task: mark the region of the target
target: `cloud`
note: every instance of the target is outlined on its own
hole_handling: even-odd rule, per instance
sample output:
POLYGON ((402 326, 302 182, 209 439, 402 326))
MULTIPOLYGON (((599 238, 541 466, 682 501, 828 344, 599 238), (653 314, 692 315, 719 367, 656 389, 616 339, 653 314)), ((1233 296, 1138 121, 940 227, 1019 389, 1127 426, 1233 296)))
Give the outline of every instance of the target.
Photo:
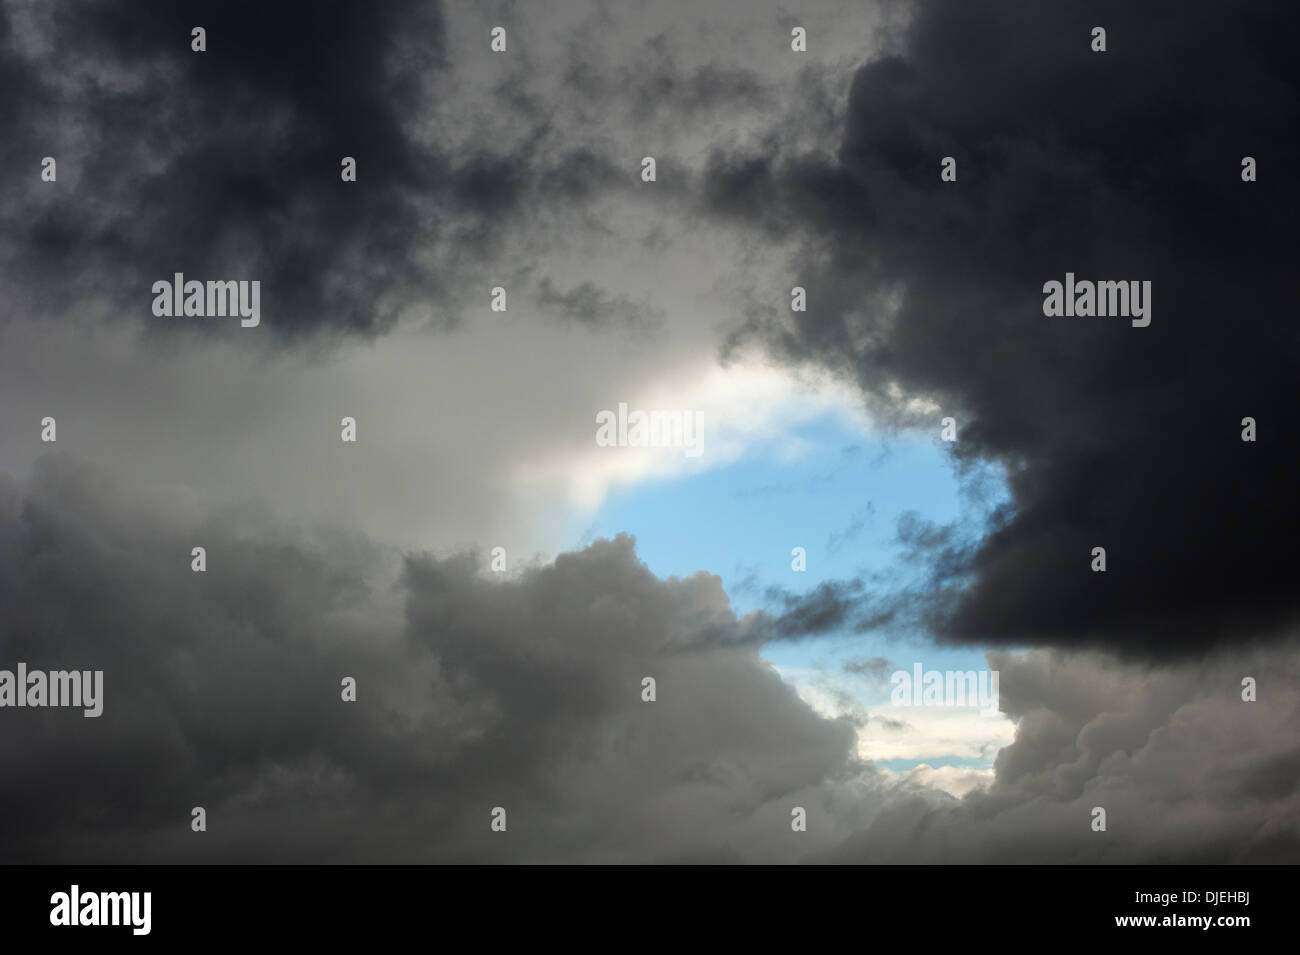
POLYGON ((862 659, 844 661, 843 667, 845 672, 870 675, 876 677, 883 677, 891 665, 889 660, 883 657, 874 657, 862 659))
POLYGON ((253 339, 276 347, 333 345, 342 339, 372 340, 408 320, 439 331, 454 327, 490 287, 554 244, 543 225, 558 217, 582 218, 601 195, 632 189, 601 141, 583 142, 553 127, 544 105, 520 96, 510 81, 470 98, 477 116, 508 114, 510 135, 461 138, 450 131, 459 121, 458 85, 487 51, 486 31, 471 46, 458 34, 452 45, 442 3, 401 0, 378 9, 362 2, 333 2, 325 12, 245 1, 180 3, 147 1, 127 11, 105 1, 52 7, 8 1, 0 12, 0 41, 9 96, 0 117, 9 133, 0 147, 0 162, 16 172, 0 195, 4 218, 15 224, 0 245, 0 267, 22 290, 31 313, 90 322, 126 322, 157 335, 223 334, 221 322, 159 321, 151 315, 152 283, 183 272, 189 279, 259 279, 266 330, 253 339), (49 154, 58 162, 57 182, 40 182, 39 159, 49 154), (341 181, 342 158, 356 159, 356 182, 341 181), (206 29, 206 51, 191 49, 191 28, 206 29))
POLYGON ((104 715, 89 721, 74 710, 6 709, 0 722, 0 754, 8 768, 0 792, 0 841, 10 862, 285 861, 1280 861, 1300 854, 1300 810, 1293 725, 1300 712, 1295 645, 1153 669, 1099 654, 994 655, 1004 713, 1018 723, 1016 740, 998 755, 995 780, 958 801, 945 793, 981 781, 958 771, 880 774, 858 756, 854 720, 819 716, 757 653, 769 624, 760 613, 737 619, 715 576, 660 580, 636 559, 631 538, 604 540, 504 580, 471 557, 402 553, 335 526, 292 526, 256 510, 204 511, 187 498, 118 486, 106 473, 63 453, 42 458, 30 479, 0 481, 0 662, 104 670, 104 715), (1107 807, 1110 830, 1093 834, 1087 823, 1093 805, 1107 807), (1259 679, 1259 703, 1240 702, 1240 680, 1259 679), (207 573, 190 570, 190 547, 207 547, 207 573), (809 812, 808 833, 789 831, 794 805, 809 812), (208 832, 189 831, 192 806, 207 809, 208 832), (506 807, 509 831, 491 833, 488 813, 506 807), (357 678, 357 702, 339 699, 343 676, 357 678), (639 698, 646 675, 656 678, 657 702, 639 698))
POLYGON ((548 277, 544 277, 539 284, 537 299, 539 305, 579 324, 595 329, 621 325, 633 331, 656 327, 664 321, 662 313, 647 305, 634 302, 624 296, 614 296, 590 282, 584 282, 566 292, 560 292, 548 277))
POLYGON ((868 826, 824 858, 830 861, 982 863, 1276 863, 1300 859, 1300 789, 1291 770, 1297 757, 1297 740, 1287 729, 1300 715, 1295 637, 1277 646, 1245 653, 1226 652, 1198 661, 1150 667, 1099 654, 1036 650, 1024 655, 990 653, 990 665, 1001 671, 1001 709, 1017 723, 1016 739, 998 754, 991 783, 946 806, 896 799, 868 826), (1259 702, 1241 700, 1241 680, 1247 675, 1261 681, 1259 702), (1106 809, 1107 831, 1091 830, 1092 809, 1106 809))
POLYGON ((987 786, 992 780, 992 772, 948 766, 934 767, 923 763, 908 771, 898 774, 904 781, 937 789, 959 798, 976 789, 987 786))
MULTIPOLYGON (((491 160, 455 165, 417 140, 410 123, 436 92, 443 41, 441 5, 401 1, 378 10, 356 3, 332 4, 327 15, 306 16, 297 7, 249 2, 143 3, 126 10, 108 2, 49 7, 6 4, 0 33, 12 82, 2 160, 9 170, 35 169, 36 157, 52 154, 58 162, 58 182, 42 183, 35 174, 14 179, 0 201, 22 229, 8 236, 2 251, 6 273, 21 274, 41 310, 86 313, 152 321, 150 284, 180 271, 195 279, 258 278, 271 334, 288 338, 313 329, 370 336, 390 326, 415 296, 434 293, 439 279, 421 267, 417 252, 440 235, 449 216, 487 220, 515 200, 506 175, 487 183, 476 171, 491 160), (357 160, 357 183, 340 181, 342 157, 357 160), (206 53, 191 50, 191 28, 206 28, 206 53), (423 198, 436 190, 441 198, 436 207, 423 198)), ((150 325, 151 329, 194 326, 193 321, 150 325)))
POLYGON ((790 263, 810 295, 806 314, 755 307, 734 342, 758 341, 793 365, 814 363, 856 382, 881 420, 938 431, 940 415, 956 416, 958 462, 996 461, 1007 469, 1012 505, 998 513, 977 548, 953 554, 952 581, 931 595, 944 610, 934 624, 943 638, 961 643, 1111 647, 1137 657, 1174 657, 1251 638, 1277 638, 1296 617, 1290 580, 1277 570, 1299 562, 1288 363, 1300 343, 1295 323, 1278 320, 1293 303, 1291 235, 1297 182, 1283 172, 1297 161, 1296 67, 1285 43, 1294 12, 1259 3, 1222 5, 1192 19, 1176 4, 976 4, 936 0, 919 4, 897 55, 874 57, 856 72, 838 154, 808 150, 795 138, 773 137, 758 147, 716 150, 703 183, 703 200, 716 218, 786 245, 801 236, 790 263), (1042 285, 1068 272, 1088 278, 1153 281, 1153 324, 1139 330, 1123 320, 1046 318, 1042 285), (1278 172, 1244 184, 1239 174, 1245 154, 1278 172), (1108 53, 1090 52, 1090 30, 1098 22, 1108 28, 1108 53), (1239 440, 1244 416, 1260 421, 1260 441, 1239 440), (940 181, 940 158, 957 158, 958 182, 940 181), (1090 572, 1094 546, 1107 548, 1108 572, 1090 572))
POLYGON ((507 580, 494 579, 471 557, 401 555, 339 530, 288 528, 263 513, 201 514, 180 503, 152 503, 68 455, 51 455, 22 486, 8 478, 0 494, 0 588, 7 610, 0 628, 0 656, 6 662, 104 670, 104 713, 97 721, 56 710, 6 710, 0 725, 0 750, 8 768, 0 793, 7 861, 669 860, 796 857, 831 834, 805 844, 790 841, 789 808, 825 798, 849 768, 853 732, 846 723, 821 719, 758 657, 749 619, 737 620, 716 576, 659 581, 636 559, 631 538, 603 541, 507 580), (497 805, 508 811, 508 834, 491 833, 488 813, 497 805), (189 831, 191 806, 207 808, 208 833, 189 831), (207 547, 208 572, 190 571, 190 547, 207 547), (357 679, 357 702, 340 701, 342 677, 357 679), (641 701, 642 679, 657 679, 657 702, 641 701))

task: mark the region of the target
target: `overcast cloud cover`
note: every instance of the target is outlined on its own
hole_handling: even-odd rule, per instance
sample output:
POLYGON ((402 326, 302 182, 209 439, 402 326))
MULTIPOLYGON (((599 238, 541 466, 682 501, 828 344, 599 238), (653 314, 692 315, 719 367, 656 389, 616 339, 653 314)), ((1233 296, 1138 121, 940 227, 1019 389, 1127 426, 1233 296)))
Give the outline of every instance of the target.
POLYGON ((0 709, 0 853, 6 861, 479 861, 1300 862, 1300 688, 1292 380, 1297 140, 1293 10, 1268 3, 965 3, 675 3, 451 4, 33 3, 4 0, 0 25, 0 555, 0 665, 105 670, 105 713, 0 709), (1005 470, 1011 499, 978 534, 912 517, 897 528, 927 583, 894 592, 843 579, 738 618, 713 567, 687 578, 656 578, 626 535, 571 549, 610 487, 696 472, 781 443, 791 424, 830 411, 876 429, 931 429, 956 416, 955 457, 977 494, 984 464, 1005 470), (868 631, 906 619, 943 643, 987 647, 1015 733, 988 783, 955 800, 925 774, 882 771, 861 756, 856 719, 819 713, 760 657, 764 647, 839 625, 868 631), (700 461, 594 453, 593 415, 621 401, 707 409, 710 450, 700 461), (264 324, 152 317, 150 284, 179 270, 194 279, 260 278, 264 324), (1042 316, 1042 283, 1077 277, 1153 281, 1152 323, 1042 316), (487 549, 503 543, 515 558, 507 576, 488 572, 487 549), (339 418, 357 416, 360 442, 340 455, 339 418), (488 29, 507 25, 510 52, 488 52, 488 29), (509 808, 508 836, 488 830, 491 807, 509 808), (789 52, 793 25, 808 27, 809 53, 789 52), (939 182, 939 158, 958 158, 958 183, 939 182), (1107 547, 1108 573, 1088 572, 1088 551, 1107 547), (191 26, 208 28, 208 53, 189 51, 191 26), (338 181, 341 156, 357 157, 358 182, 338 181), (658 157, 658 182, 639 181, 641 156, 658 157), (58 444, 38 440, 43 416, 58 418, 58 444), (1089 30, 1107 27, 1108 53, 1089 52, 1089 30), (790 807, 808 808, 808 832, 790 832, 790 807), (809 289, 806 314, 787 307, 794 284, 809 289), (508 312, 487 308, 495 285, 509 288, 508 312), (190 572, 194 544, 208 548, 208 572, 190 572), (357 703, 339 701, 343 675, 358 679, 357 703), (1258 158, 1259 182, 1240 181, 1244 155, 1258 158), (208 833, 189 831, 195 805, 207 807, 208 833), (1244 676, 1259 680, 1259 702, 1240 701, 1244 676), (45 155, 58 158, 57 183, 39 181, 45 155), (1260 423, 1257 443, 1239 440, 1245 415, 1260 423), (1096 805, 1107 807, 1108 832, 1088 830, 1096 805), (659 684, 654 706, 639 699, 645 675, 659 684))

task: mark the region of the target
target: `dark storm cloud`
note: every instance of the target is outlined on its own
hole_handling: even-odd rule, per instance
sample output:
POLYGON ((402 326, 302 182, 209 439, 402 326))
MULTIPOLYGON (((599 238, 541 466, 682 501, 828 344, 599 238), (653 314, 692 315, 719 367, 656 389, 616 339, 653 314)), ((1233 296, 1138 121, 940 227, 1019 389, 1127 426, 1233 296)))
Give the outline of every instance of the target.
MULTIPOLYGON (((0 198, 0 216, 8 225, 0 249, 10 296, 41 312, 111 313, 112 319, 151 319, 152 283, 181 271, 196 280, 246 278, 262 281, 262 313, 278 341, 315 330, 369 336, 386 331, 406 308, 439 324, 449 323, 467 294, 456 256, 469 252, 480 258, 497 250, 502 230, 526 203, 565 199, 565 184, 584 177, 590 190, 600 160, 584 150, 540 158, 510 147, 494 153, 478 145, 456 154, 426 132, 448 74, 441 4, 416 0, 379 4, 334 2, 312 5, 248 2, 160 2, 5 6, 0 16, 0 78, 7 92, 0 107, 0 163, 8 171, 0 198), (58 160, 58 182, 39 182, 40 159, 48 154, 58 160), (357 159, 357 182, 340 181, 342 157, 357 159), (192 27, 207 29, 207 52, 191 51, 192 27)), ((191 322, 151 323, 150 329, 195 328, 191 322)))
MULTIPOLYGON (((39 49, 22 40, 16 5, 5 9, 4 57, 9 84, 3 163, 9 171, 5 217, 24 220, 6 255, 10 280, 22 274, 36 295, 66 306, 87 297, 108 298, 127 314, 150 317, 151 283, 180 271, 195 279, 256 278, 263 282, 263 310, 282 333, 314 326, 369 333, 384 328, 399 302, 379 299, 385 287, 426 283, 408 254, 430 229, 417 200, 443 182, 447 163, 416 145, 408 131, 441 59, 442 30, 438 5, 323 3, 308 16, 296 5, 247 2, 60 4, 37 10, 36 21, 48 23, 39 49), (45 154, 59 160, 59 183, 30 185, 39 160, 45 154), (355 156, 360 174, 355 184, 340 181, 340 160, 355 156), (207 30, 207 52, 191 51, 191 28, 207 30)), ((452 194, 470 208, 489 208, 503 200, 463 173, 452 179, 452 194)))
POLYGON ((856 73, 839 156, 807 154, 793 141, 759 152, 718 151, 705 178, 704 196, 716 215, 773 235, 804 238, 795 270, 809 295, 808 311, 789 317, 756 311, 736 341, 755 336, 792 362, 817 362, 855 378, 882 416, 938 431, 941 414, 957 417, 960 460, 1000 460, 1008 469, 1012 508, 997 515, 980 547, 966 555, 922 534, 913 542, 936 549, 936 561, 961 557, 940 576, 974 580, 945 610, 937 628, 945 638, 961 642, 1111 646, 1135 655, 1177 655, 1251 635, 1276 635, 1296 614, 1292 573, 1300 563, 1300 510, 1294 506, 1293 366, 1300 342, 1294 311, 1297 109, 1296 10, 1266 3, 1175 4, 938 2, 921 3, 900 55, 870 61, 856 73), (1152 324, 1135 329, 1123 318, 1046 318, 1042 286, 1070 271, 1080 279, 1151 280, 1152 324), (925 414, 901 404, 901 394, 933 396, 944 410, 925 414), (1259 160, 1259 182, 1240 181, 1242 156, 1259 160), (1092 547, 1107 548, 1108 573, 1089 571, 1092 547), (939 181, 943 156, 957 158, 958 182, 939 181), (1259 421, 1259 442, 1241 442, 1241 418, 1259 421), (1108 30, 1108 53, 1090 51, 1091 29, 1108 30))
POLYGON ((716 576, 660 581, 636 559, 630 538, 602 541, 508 582, 487 578, 473 558, 398 557, 341 532, 294 532, 261 513, 190 514, 144 501, 75 459, 58 455, 42 458, 28 483, 0 482, 0 667, 103 669, 104 715, 86 720, 78 710, 0 710, 0 844, 5 861, 277 860, 608 860, 794 858, 813 845, 790 841, 790 805, 809 805, 851 765, 852 727, 816 716, 756 654, 758 617, 737 620, 716 576), (489 832, 489 812, 496 805, 508 809, 508 835, 489 832), (208 833, 189 831, 192 806, 207 808, 208 833), (207 547, 207 573, 190 571, 190 547, 207 547), (339 700, 343 676, 357 678, 357 703, 339 700), (657 679, 657 702, 640 700, 645 676, 657 679))

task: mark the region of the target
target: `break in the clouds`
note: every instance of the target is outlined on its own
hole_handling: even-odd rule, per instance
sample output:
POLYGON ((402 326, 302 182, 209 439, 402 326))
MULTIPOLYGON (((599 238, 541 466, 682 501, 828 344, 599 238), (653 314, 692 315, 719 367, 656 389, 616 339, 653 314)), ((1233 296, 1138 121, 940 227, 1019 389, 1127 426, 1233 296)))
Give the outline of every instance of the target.
POLYGON ((847 388, 814 381, 809 403, 792 375, 771 373, 759 355, 721 367, 717 345, 746 287, 780 274, 779 253, 693 213, 692 197, 722 117, 730 134, 774 120, 828 142, 854 66, 887 19, 869 10, 831 32, 850 3, 819 3, 807 17, 825 26, 828 57, 780 62, 773 74, 753 70, 751 50, 789 33, 773 1, 761 21, 737 25, 726 9, 664 3, 611 20, 598 2, 555 7, 333 4, 327 14, 291 7, 7 4, 0 21, 12 116, 1 148, 5 167, 38 173, 0 179, 0 264, 8 293, 0 309, 0 459, 21 474, 44 447, 30 440, 30 419, 58 418, 65 445, 139 483, 180 485, 211 501, 261 500, 286 515, 341 517, 386 540, 444 550, 502 545, 521 557, 568 547, 610 487, 681 470, 682 460, 594 453, 594 418, 601 409, 629 406, 702 412, 709 432, 705 468, 784 439, 787 424, 822 409, 855 414, 847 388), (152 285, 179 272, 196 279, 260 281, 260 323, 154 316, 152 285), (335 445, 342 416, 358 420, 358 455, 340 462, 335 445), (735 81, 699 100, 680 75, 729 76, 735 81), (512 28, 509 55, 490 54, 488 30, 503 18, 512 28), (638 177, 648 149, 664 161, 653 193, 638 177), (58 160, 57 182, 39 180, 43 155, 58 160), (340 157, 357 158, 357 181, 341 181, 340 157), (190 30, 204 23, 207 51, 191 51, 190 30), (496 287, 506 292, 507 311, 489 308, 496 287), (804 116, 808 101, 828 109, 804 116))
MULTIPOLYGON (((101 717, 38 707, 0 710, 0 845, 7 861, 1282 861, 1300 858, 1297 794, 1294 443, 1288 432, 1296 106, 1291 10, 1258 4, 980 3, 699 3, 77 4, 5 2, 0 17, 0 289, 0 666, 103 671, 101 717), (689 577, 656 577, 626 535, 573 546, 611 489, 691 477, 745 457, 798 458, 793 425, 824 413, 852 423, 864 445, 890 427, 937 433, 955 417, 954 463, 973 501, 998 501, 988 474, 1006 475, 1008 502, 974 524, 908 512, 896 525, 897 568, 840 580, 762 579, 770 611, 737 615, 713 567, 689 577), (830 634, 864 640, 844 678, 882 678, 896 635, 1030 650, 990 654, 1014 740, 944 714, 874 707, 828 679, 825 700, 763 660, 771 645, 809 646, 830 634), (595 414, 619 405, 704 412, 706 452, 698 462, 595 445, 595 414), (153 317, 152 283, 173 276, 261 282, 259 325, 153 317), (1150 322, 1044 315, 1043 284, 1066 277, 1151 282, 1150 322), (509 53, 489 51, 489 28, 508 27, 509 53), (486 554, 503 543, 510 572, 493 574, 486 554), (356 446, 339 444, 343 415, 359 422, 356 446), (58 418, 58 443, 41 443, 38 422, 58 418), (971 761, 1001 747, 991 769, 936 763, 971 761), (807 27, 808 53, 790 51, 792 27, 807 27), (808 311, 790 312, 792 286, 806 289, 808 311), (1107 548, 1107 573, 1089 570, 1095 546, 1107 548), (43 156, 58 159, 57 181, 40 180, 43 156), (1105 54, 1089 49, 1096 24, 1108 30, 1105 54), (640 181, 644 156, 657 158, 658 180, 640 181), (1258 160, 1258 179, 1242 182, 1241 157, 1258 160)), ((877 529, 867 487, 824 551, 853 552, 877 529)))

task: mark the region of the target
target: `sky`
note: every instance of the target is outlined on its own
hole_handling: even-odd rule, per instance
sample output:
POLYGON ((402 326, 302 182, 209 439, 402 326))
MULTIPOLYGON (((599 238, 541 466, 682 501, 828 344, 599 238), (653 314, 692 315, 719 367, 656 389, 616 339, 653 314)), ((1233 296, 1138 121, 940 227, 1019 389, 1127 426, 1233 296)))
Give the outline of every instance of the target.
POLYGON ((103 671, 103 713, 0 703, 0 862, 923 863, 1300 862, 1300 647, 1291 380, 1297 89, 1290 8, 1259 2, 1154 3, 919 0, 427 2, 0 2, 0 608, 0 669, 103 671), (258 281, 260 318, 155 314, 153 285, 179 274, 196 281, 258 281), (1045 282, 1149 281, 1149 322, 1044 313, 1045 282), (914 670, 999 674, 992 710, 899 700, 894 675, 914 670), (602 439, 601 418, 622 409, 686 415, 699 444, 640 447, 602 439))
MULTIPOLYGON (((827 416, 786 431, 774 444, 755 446, 734 463, 691 479, 665 480, 614 491, 600 506, 582 541, 629 532, 636 540, 638 557, 658 576, 688 577, 703 567, 718 575, 736 613, 767 612, 779 616, 792 600, 816 595, 819 588, 858 577, 898 587, 917 581, 897 531, 900 520, 981 526, 990 509, 1005 502, 996 472, 984 476, 993 499, 972 501, 945 456, 940 436, 886 436, 852 419, 827 416), (805 570, 794 570, 796 547, 806 551, 805 570)), ((981 717, 975 707, 927 713, 924 725, 913 715, 906 734, 889 733, 882 720, 902 721, 912 713, 891 703, 891 674, 920 662, 926 670, 980 671, 986 669, 985 653, 978 647, 935 647, 921 628, 874 629, 864 632, 839 622, 803 639, 770 643, 760 654, 822 715, 870 721, 859 728, 858 754, 888 772, 962 770, 937 784, 947 792, 963 795, 975 782, 989 782, 996 750, 1012 739, 1010 720, 981 717)))

